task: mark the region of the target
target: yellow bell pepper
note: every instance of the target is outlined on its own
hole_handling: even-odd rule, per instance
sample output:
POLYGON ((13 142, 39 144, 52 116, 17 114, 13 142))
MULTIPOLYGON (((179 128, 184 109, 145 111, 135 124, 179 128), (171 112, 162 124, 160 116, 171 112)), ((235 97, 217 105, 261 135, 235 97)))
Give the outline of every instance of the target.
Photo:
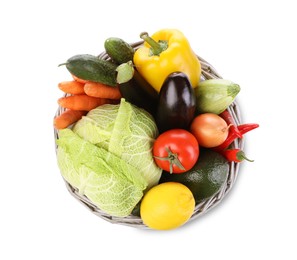
POLYGON ((201 64, 197 57, 191 48, 189 43, 183 34, 183 33, 175 29, 164 29, 157 32, 150 37, 149 37, 147 33, 143 33, 139 36, 144 40, 144 45, 135 51, 133 61, 136 68, 139 72, 146 80, 152 86, 159 92, 165 79, 173 72, 181 72, 187 75, 193 88, 197 87, 200 79, 201 71, 201 64))

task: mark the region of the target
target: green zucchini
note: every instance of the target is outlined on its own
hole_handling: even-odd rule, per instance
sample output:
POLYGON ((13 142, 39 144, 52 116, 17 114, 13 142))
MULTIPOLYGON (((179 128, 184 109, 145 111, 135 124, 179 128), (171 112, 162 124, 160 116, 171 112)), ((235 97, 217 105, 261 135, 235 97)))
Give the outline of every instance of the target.
POLYGON ((87 54, 81 55, 76 55, 68 59, 66 63, 60 65, 65 65, 69 72, 75 76, 81 79, 90 81, 97 82, 111 86, 117 86, 117 72, 116 70, 118 66, 112 62, 100 59, 95 56, 87 54))
POLYGON ((212 113, 219 114, 223 112, 235 99, 235 98, 240 91, 240 86, 228 80, 217 78, 219 79, 211 79, 200 82, 197 88, 194 88, 197 101, 197 113, 212 113))
POLYGON ((106 39, 104 45, 106 52, 115 63, 120 64, 125 63, 131 61, 133 61, 134 51, 134 50, 131 45, 130 45, 122 39, 114 37, 109 37, 111 38, 106 39))

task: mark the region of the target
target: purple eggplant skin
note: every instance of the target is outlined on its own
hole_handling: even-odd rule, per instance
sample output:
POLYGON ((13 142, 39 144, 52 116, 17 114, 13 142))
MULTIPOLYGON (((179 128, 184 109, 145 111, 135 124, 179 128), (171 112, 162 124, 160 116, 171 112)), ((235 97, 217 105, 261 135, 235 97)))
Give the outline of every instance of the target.
POLYGON ((184 129, 188 130, 192 121, 195 117, 196 105, 196 99, 194 91, 188 78, 184 73, 178 72, 174 72, 167 77, 162 86, 160 90, 156 113, 155 119, 160 133, 164 132, 170 129, 184 129))

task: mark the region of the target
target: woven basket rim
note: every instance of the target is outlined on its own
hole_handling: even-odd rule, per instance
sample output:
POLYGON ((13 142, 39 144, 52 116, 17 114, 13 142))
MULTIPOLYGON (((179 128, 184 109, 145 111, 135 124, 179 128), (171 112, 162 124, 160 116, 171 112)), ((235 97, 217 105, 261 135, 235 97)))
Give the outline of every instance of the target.
MULTIPOLYGON (((99 217, 109 222, 138 228, 149 229, 143 222, 141 218, 132 214, 126 217, 118 217, 112 216, 106 213, 99 208, 86 197, 86 196, 79 194, 78 190, 75 188, 64 179, 62 175, 61 175, 65 183, 67 189, 72 196, 80 202, 92 212, 99 217)), ((230 165, 229 170, 227 181, 215 195, 203 201, 196 205, 193 213, 191 217, 187 222, 190 222, 202 215, 206 213, 213 208, 218 205, 229 192, 232 188, 237 178, 240 166, 240 163, 230 162, 229 165, 230 165)), ((201 79, 203 80, 207 79, 222 78, 213 66, 200 56, 196 54, 201 64, 201 79)), ((238 102, 235 100, 228 108, 228 110, 232 116, 234 120, 237 125, 241 124, 241 113, 238 102)), ((236 139, 232 144, 234 148, 238 148, 242 150, 244 146, 243 139, 236 139)), ((131 45, 135 50, 142 46, 143 41, 138 41, 140 42, 131 43, 131 45)), ((102 52, 98 57, 106 60, 110 59, 106 52, 102 52)), ((55 114, 55 117, 61 114, 65 109, 59 106, 55 114)), ((55 143, 59 136, 59 131, 54 128, 54 133, 55 143)), ((55 144, 55 149, 57 153, 57 144, 55 144)))

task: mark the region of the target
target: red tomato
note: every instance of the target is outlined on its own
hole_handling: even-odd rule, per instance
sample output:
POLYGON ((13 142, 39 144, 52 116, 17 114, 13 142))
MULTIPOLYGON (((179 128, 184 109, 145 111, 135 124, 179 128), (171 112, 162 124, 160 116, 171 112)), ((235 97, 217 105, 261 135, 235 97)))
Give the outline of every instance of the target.
POLYGON ((171 173, 181 173, 185 172, 189 170, 194 166, 198 159, 199 155, 199 146, 197 141, 195 137, 188 131, 181 129, 173 129, 164 132, 157 137, 153 146, 153 153, 154 159, 157 165, 162 169, 171 173))
POLYGON ((195 117, 191 124, 190 128, 190 132, 195 136, 198 141, 199 145, 203 147, 210 148, 218 146, 223 143, 226 139, 228 135, 228 126, 224 119, 219 116, 219 115, 211 113, 205 113, 199 115, 195 117))

